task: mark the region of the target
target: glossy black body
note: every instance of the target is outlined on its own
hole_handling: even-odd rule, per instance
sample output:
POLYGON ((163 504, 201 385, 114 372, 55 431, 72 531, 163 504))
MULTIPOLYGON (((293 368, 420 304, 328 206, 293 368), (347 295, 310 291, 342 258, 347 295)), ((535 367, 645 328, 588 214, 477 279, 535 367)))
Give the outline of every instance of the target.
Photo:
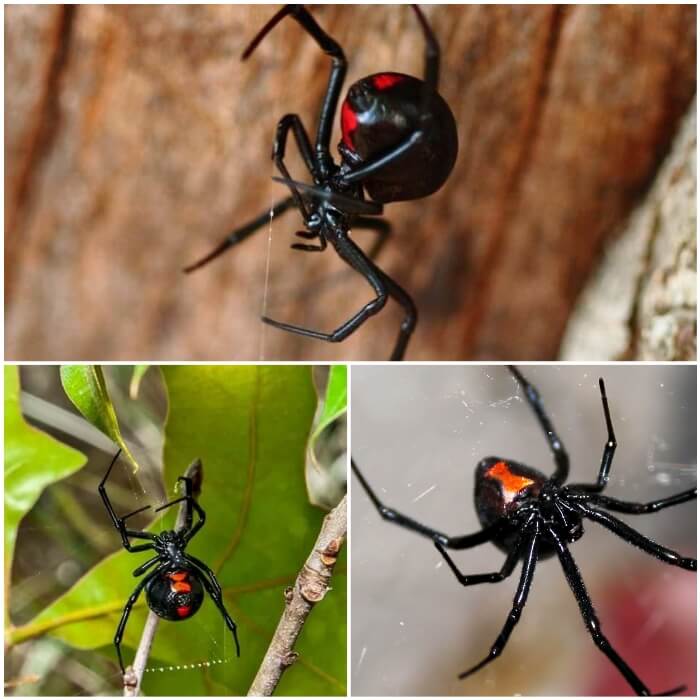
MULTIPOLYGON (((150 508, 146 506, 121 517, 116 514, 106 491, 106 484, 112 469, 120 454, 120 449, 116 454, 99 486, 98 490, 111 520, 121 537, 123 547, 131 553, 151 551, 156 554, 136 568, 132 574, 136 577, 143 576, 127 601, 115 634, 114 641, 121 672, 126 673, 120 646, 130 613, 142 590, 146 589, 146 598, 149 608, 161 618, 176 621, 192 617, 200 608, 206 591, 216 605, 233 637, 238 657, 240 652, 236 625, 224 607, 222 591, 215 574, 205 563, 186 552, 188 544, 204 525, 206 518, 205 512, 195 499, 193 493, 193 480, 188 477, 178 477, 185 485, 185 495, 156 508, 155 513, 184 501, 184 525, 174 530, 166 530, 158 534, 147 531, 129 529, 125 524, 129 518, 150 508), (131 539, 147 541, 142 544, 132 544, 131 539), (198 521, 194 522, 194 512, 198 515, 198 521)), ((198 460, 192 466, 202 467, 198 460)))
POLYGON ((341 124, 344 137, 338 147, 344 162, 352 168, 382 156, 411 136, 416 130, 421 129, 423 133, 421 141, 400 160, 386 165, 382 170, 364 180, 363 185, 373 201, 384 203, 422 198, 432 194, 442 187, 453 169, 458 151, 457 129, 453 114, 444 99, 434 90, 425 97, 425 82, 401 73, 382 73, 366 77, 351 86, 341 110, 341 124), (352 119, 347 119, 348 112, 352 113, 352 119), (347 127, 348 120, 352 128, 347 127))
POLYGON ((402 307, 403 317, 390 359, 402 360, 417 322, 417 309, 410 295, 373 261, 391 231, 389 222, 381 218, 384 203, 425 197, 441 187, 455 164, 458 148, 455 121, 449 108, 438 92, 440 47, 425 17, 416 5, 411 6, 419 22, 425 43, 423 80, 396 73, 379 73, 356 82, 350 89, 342 110, 341 120, 343 139, 339 146, 341 163, 335 163, 330 150, 330 139, 347 69, 347 62, 341 46, 320 27, 310 12, 301 5, 286 5, 273 16, 252 41, 242 56, 245 61, 266 35, 285 17, 292 17, 332 61, 327 88, 319 112, 316 134, 313 143, 298 114, 286 114, 278 122, 272 157, 282 177, 274 178, 289 188, 290 196, 274 204, 271 210, 235 230, 210 253, 184 269, 187 273, 198 269, 262 228, 270 219, 294 207, 299 211, 305 227, 294 234, 301 240, 290 247, 305 252, 322 252, 330 244, 342 260, 366 280, 374 297, 346 321, 329 333, 262 317, 264 322, 281 330, 333 343, 342 342, 382 309, 391 298, 402 307), (303 183, 292 178, 285 164, 286 145, 291 132, 313 183, 303 183), (376 231, 379 237, 375 249, 366 254, 351 238, 352 228, 376 231), (397 83, 391 76, 402 76, 397 83))
MULTIPOLYGON (((538 470, 513 460, 494 457, 482 459, 476 467, 474 501, 482 529, 465 535, 449 536, 383 504, 353 461, 352 467, 363 488, 383 518, 423 536, 431 538, 452 573, 463 586, 504 581, 521 564, 520 578, 510 613, 502 630, 485 658, 458 676, 463 679, 495 660, 502 652, 524 609, 538 560, 556 555, 592 639, 638 695, 651 695, 650 691, 631 667, 620 657, 604 634, 581 575, 569 550, 569 545, 583 536, 583 519, 595 522, 634 546, 666 563, 693 572, 697 570, 697 560, 685 557, 649 539, 606 511, 634 514, 650 513, 697 499, 697 488, 647 503, 628 502, 601 494, 607 485, 613 457, 617 447, 603 379, 599 383, 607 435, 596 483, 565 484, 569 471, 569 457, 546 412, 538 391, 515 367, 509 367, 536 418, 551 450, 556 469, 549 478, 538 470), (446 549, 469 549, 488 542, 492 543, 507 554, 501 570, 487 573, 463 574, 446 549)), ((679 693, 685 686, 679 686, 661 694, 667 695, 679 693)))
POLYGON ((201 607, 204 597, 204 589, 198 572, 193 567, 177 566, 163 571, 157 576, 151 579, 146 586, 145 591, 147 603, 150 609, 161 618, 171 621, 179 621, 191 618, 201 607), (179 578, 183 574, 187 575, 185 581, 181 582, 173 579, 179 578))
MULTIPOLYGON (((496 457, 491 457, 480 461, 475 472, 474 504, 480 522, 483 528, 489 528, 500 521, 505 521, 504 526, 494 535, 492 542, 504 552, 509 552, 517 543, 520 536, 521 526, 517 513, 525 500, 536 500, 548 478, 544 474, 521 463, 496 457), (517 497, 511 498, 508 491, 500 480, 488 476, 488 473, 496 464, 506 463, 513 473, 533 481, 517 497)), ((546 557, 555 553, 550 546, 543 552, 540 544, 540 555, 546 557)))

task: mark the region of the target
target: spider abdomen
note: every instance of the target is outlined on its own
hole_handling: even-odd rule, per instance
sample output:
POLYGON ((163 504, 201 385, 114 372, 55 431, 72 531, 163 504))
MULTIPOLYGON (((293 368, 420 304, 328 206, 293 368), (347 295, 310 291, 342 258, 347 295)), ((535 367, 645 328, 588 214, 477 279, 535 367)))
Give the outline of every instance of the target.
POLYGON ((432 194, 443 185, 453 168, 458 152, 457 128, 451 110, 443 98, 435 91, 431 92, 424 111, 423 104, 425 83, 417 78, 399 73, 378 73, 362 79, 351 86, 341 110, 342 146, 340 154, 349 153, 351 159, 348 165, 360 165, 391 151, 419 130, 423 133, 421 142, 396 161, 384 167, 374 175, 362 181, 373 201, 384 203, 421 198, 432 194))
MULTIPOLYGON (((547 480, 546 476, 534 469, 520 463, 496 457, 490 457, 480 461, 476 468, 474 497, 476 510, 482 527, 488 527, 500 519, 512 515, 518 510, 525 499, 529 497, 536 498, 547 480)), ((501 550, 509 551, 517 539, 519 530, 514 525, 512 533, 507 527, 494 542, 501 550)))
POLYGON ((163 572, 150 581, 146 587, 146 598, 149 608, 159 617, 172 621, 177 621, 190 618, 197 612, 203 602, 204 590, 197 574, 194 570, 181 566, 163 572))

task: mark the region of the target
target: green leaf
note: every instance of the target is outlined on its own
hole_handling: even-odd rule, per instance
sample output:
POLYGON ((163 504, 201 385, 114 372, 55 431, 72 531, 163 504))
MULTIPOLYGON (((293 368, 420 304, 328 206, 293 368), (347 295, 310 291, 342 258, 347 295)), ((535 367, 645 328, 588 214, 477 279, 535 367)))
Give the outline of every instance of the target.
POLYGON ((128 448, 122 436, 116 414, 107 390, 105 379, 101 367, 93 365, 63 365, 60 369, 61 380, 65 393, 80 412, 89 422, 109 437, 120 447, 124 454, 131 462, 135 472, 138 468, 138 464, 128 448))
POLYGON ((347 410, 347 367, 343 365, 335 365, 330 368, 324 388, 323 383, 324 375, 316 374, 317 392, 320 396, 314 428, 308 444, 305 473, 309 498, 312 503, 329 511, 339 503, 346 491, 347 467, 347 434, 344 416, 347 410))
POLYGON ((318 437, 327 427, 347 410, 347 365, 331 365, 321 414, 314 429, 312 437, 312 441, 316 440, 318 437))
MULTIPOLYGON (((197 456, 203 460, 203 480, 200 502, 207 514, 206 524, 187 550, 213 568, 223 589, 226 607, 238 624, 242 658, 235 659, 232 638, 212 601, 208 599, 194 618, 178 623, 160 621, 148 667, 155 668, 195 664, 195 669, 145 673, 144 692, 150 695, 217 695, 246 694, 284 608, 284 588, 292 584, 315 542, 324 515, 307 500, 303 473, 304 457, 315 405, 310 368, 302 366, 169 366, 161 368, 170 399, 164 450, 165 480, 169 499, 175 495, 176 479, 197 456), (209 666, 196 666, 221 659, 226 662, 209 666)), ((150 555, 119 551, 99 564, 60 599, 13 635, 14 642, 48 631, 75 647, 100 650, 116 662, 111 642, 125 602, 137 583, 130 573, 150 555)), ((336 568, 331 591, 313 611, 299 639, 300 660, 284 674, 283 692, 292 695, 345 695, 346 647, 346 579, 343 559, 336 568)), ((129 620, 124 639, 124 657, 130 662, 141 635, 147 609, 141 596, 129 620)), ((178 508, 170 508, 164 519, 171 524, 178 508)), ((111 527, 105 514, 104 527, 111 527)))
POLYGON ((133 366, 133 371, 129 389, 129 397, 134 400, 137 399, 141 381, 151 365, 143 364, 133 366))
MULTIPOLYGON (((18 368, 6 365, 4 369, 4 427, 5 449, 4 494, 4 566, 6 594, 5 601, 9 599, 7 591, 10 585, 12 563, 18 528, 22 519, 35 504, 46 487, 74 473, 86 462, 85 456, 26 423, 21 413, 19 375, 18 368)), ((10 621, 6 610, 5 619, 7 626, 10 621)))

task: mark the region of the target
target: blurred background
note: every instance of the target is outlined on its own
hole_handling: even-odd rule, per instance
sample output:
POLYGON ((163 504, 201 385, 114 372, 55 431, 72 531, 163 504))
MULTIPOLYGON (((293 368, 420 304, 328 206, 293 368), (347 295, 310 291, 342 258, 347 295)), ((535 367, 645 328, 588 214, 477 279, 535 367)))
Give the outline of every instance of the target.
MULTIPOLYGON (((456 676, 485 657, 506 620, 518 582, 520 568, 505 582, 462 588, 430 541, 381 519, 357 480, 352 478, 352 584, 351 667, 353 695, 632 695, 630 687, 590 639, 556 557, 539 562, 524 613, 501 657, 466 681, 456 676)), ((504 366, 354 366, 352 376, 352 454, 383 502, 451 536, 473 532, 480 527, 473 502, 474 470, 481 457, 494 456, 518 460, 551 475, 553 463, 541 429, 504 366)), ((648 501, 686 490, 696 485, 696 368, 692 366, 536 366, 520 367, 527 378, 539 388, 552 421, 571 457, 571 482, 594 482, 607 436, 597 381, 600 375, 605 379, 618 446, 606 494, 625 500, 648 501)), ((654 694, 685 683, 688 695, 696 695, 696 574, 660 563, 594 523, 584 523, 585 536, 571 547, 606 636, 654 694)), ((651 515, 619 516, 648 537, 687 556, 696 556, 697 503, 691 502, 651 515)), ((489 543, 470 550, 451 552, 463 573, 496 571, 506 556, 489 543)))
MULTIPOLYGON (((24 417, 31 423, 86 455, 86 466, 67 478, 52 484, 22 521, 18 533, 8 591, 9 615, 13 626, 21 626, 34 618, 108 555, 118 550, 120 543, 117 533, 110 525, 97 489, 116 450, 114 443, 80 416, 62 388, 57 366, 31 366, 20 369, 24 417)), ((129 387, 133 374, 133 366, 115 366, 110 369, 110 394, 117 410, 122 430, 142 468, 135 475, 124 460, 116 465, 108 489, 116 511, 125 514, 151 502, 163 502, 165 498, 161 468, 163 441, 162 433, 167 407, 166 393, 157 372, 147 372, 141 382, 138 401, 129 400, 129 387)), ((5 695, 111 695, 122 683, 112 655, 73 648, 50 636, 45 636, 10 649, 5 656, 5 695)), ((133 518, 135 528, 145 527, 153 516, 146 513, 133 518)))
MULTIPOLYGON (((270 150, 277 121, 284 113, 297 112, 313 135, 330 62, 294 21, 286 20, 271 33, 246 64, 239 62, 243 49, 276 9, 270 6, 15 5, 5 11, 5 243, 6 357, 13 360, 119 359, 130 360, 387 359, 402 316, 393 302, 344 343, 332 345, 273 330, 259 322, 260 314, 324 331, 337 327, 371 297, 368 285, 333 254, 313 255, 288 250, 301 221, 290 212, 211 265, 187 277, 180 270, 206 253, 235 227, 266 210, 286 192, 271 180, 270 150)), ((618 237, 633 208, 649 199, 652 184, 683 122, 691 124, 662 196, 638 222, 638 235, 612 265, 613 284, 593 295, 604 302, 587 331, 567 349, 581 360, 644 356, 647 317, 657 322, 652 357, 689 359, 695 357, 695 173, 696 7, 692 5, 565 6, 561 5, 428 5, 424 10, 442 47, 441 90, 459 124, 460 154, 453 174, 442 190, 426 201, 391 204, 386 212, 395 232, 377 262, 415 297, 421 316, 408 359, 555 359, 580 294, 600 263, 607 242, 618 237), (648 306, 640 301, 653 280, 657 294, 648 306), (674 182, 681 195, 671 200, 667 192, 674 182), (591 345, 592 331, 605 337, 591 345)), ((423 42, 414 14, 404 5, 323 5, 311 7, 320 24, 340 42, 350 62, 346 87, 362 76, 388 70, 423 75, 423 42)), ((290 143, 289 167, 297 178, 307 177, 290 143)), ((358 230, 356 240, 368 250, 374 234, 358 230)), ((338 118, 332 143, 339 141, 338 118)))

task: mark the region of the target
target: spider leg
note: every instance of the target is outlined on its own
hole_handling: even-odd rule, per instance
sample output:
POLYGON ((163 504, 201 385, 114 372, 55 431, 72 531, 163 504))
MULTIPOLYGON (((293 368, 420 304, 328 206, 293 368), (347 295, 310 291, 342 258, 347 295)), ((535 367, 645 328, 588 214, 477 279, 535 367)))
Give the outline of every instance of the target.
POLYGON ((291 15, 315 41, 324 53, 330 56, 332 60, 332 66, 326 91, 320 113, 316 142, 316 151, 319 158, 323 161, 330 160, 329 146, 332 129, 339 99, 347 68, 347 62, 340 45, 321 28, 310 13, 301 5, 284 5, 266 24, 253 39, 243 54, 243 60, 247 59, 266 35, 286 16, 291 15))
MULTIPOLYGON (((424 83, 422 99, 422 113, 426 114, 428 104, 433 93, 437 91, 439 77, 440 47, 424 15, 417 5, 412 5, 423 32, 426 44, 425 53, 424 83)), ((343 184, 358 183, 389 165, 393 164, 412 150, 415 145, 421 142, 425 135, 422 128, 418 128, 399 144, 387 153, 374 159, 370 159, 341 178, 343 184)))
POLYGON ((237 657, 240 657, 240 647, 237 632, 237 627, 235 623, 228 613, 223 603, 220 585, 219 585, 213 572, 208 567, 203 566, 204 572, 209 575, 202 577, 202 583, 221 613, 227 626, 232 633, 236 648, 237 657), (217 582, 214 585, 210 579, 217 582))
POLYGON ((383 205, 376 202, 355 198, 351 196, 342 194, 331 189, 305 183, 295 180, 273 176, 272 180, 286 185, 291 189, 293 188, 305 193, 312 199, 322 202, 327 202, 346 213, 351 214, 379 215, 383 213, 383 205))
POLYGON ((206 520, 206 513, 193 496, 191 479, 187 477, 182 476, 177 479, 184 481, 186 485, 186 494, 174 500, 164 504, 155 510, 155 512, 161 511, 171 506, 181 502, 186 501, 187 505, 186 521, 183 530, 185 543, 189 542, 203 526, 206 520), (193 514, 192 509, 199 515, 199 519, 192 527, 193 514))
POLYGON ((383 219, 373 218, 362 216, 358 216, 353 223, 353 228, 369 229, 377 233, 377 237, 371 248, 367 253, 367 257, 371 260, 375 260, 379 256, 391 234, 391 223, 383 219))
POLYGON ((161 560, 160 555, 159 555, 147 561, 134 570, 133 576, 137 577, 142 575, 152 566, 161 560))
POLYGON ((585 517, 598 523, 623 539, 627 542, 656 557, 665 563, 696 572, 697 566, 697 559, 686 558, 677 553, 654 542, 632 528, 623 522, 611 515, 586 506, 581 503, 575 503, 576 507, 585 517))
POLYGON ((294 244, 290 246, 293 250, 298 250, 304 252, 322 252, 326 249, 326 245, 322 244, 318 245, 294 244))
POLYGON ((304 220, 308 219, 309 214, 302 198, 284 162, 287 138, 290 129, 293 131, 299 150, 312 176, 316 177, 316 169, 308 136, 298 115, 294 114, 287 114, 278 122, 272 155, 278 169, 284 178, 288 180, 288 184, 297 207, 300 211, 304 220))
POLYGON ((183 530, 187 531, 192 527, 193 517, 193 503, 195 502, 192 494, 193 492, 192 480, 190 477, 180 476, 177 481, 183 481, 185 484, 185 495, 174 500, 166 503, 154 510, 154 512, 158 512, 178 503, 185 501, 186 503, 183 530))
POLYGON ((222 594, 222 590, 217 580, 213 571, 203 562, 197 558, 192 555, 186 553, 185 558, 191 563, 200 569, 208 576, 211 583, 213 587, 217 590, 220 595, 222 594))
POLYGON ((270 221, 271 218, 278 216, 290 209, 294 203, 294 198, 290 196, 274 204, 272 208, 251 221, 236 229, 231 233, 218 245, 209 253, 202 258, 184 268, 182 272, 190 273, 204 266, 219 256, 227 250, 246 239, 270 221))
POLYGON ((334 247, 340 256, 344 260, 364 277, 375 291, 376 297, 366 304, 361 310, 331 333, 324 333, 276 321, 265 316, 262 317, 263 322, 285 331, 330 342, 339 342, 345 339, 371 317, 379 312, 386 303, 388 297, 385 282, 375 271, 372 265, 357 246, 344 235, 332 240, 334 247))
POLYGON ((435 539, 434 543, 439 552, 440 552, 459 582, 464 586, 474 585, 484 583, 496 583, 504 580, 511 575, 521 554, 521 547, 517 546, 509 552, 501 570, 497 572, 476 574, 463 574, 452 559, 439 540, 435 539))
POLYGON ((151 508, 151 506, 150 505, 146 505, 119 518, 120 521, 123 522, 132 517, 151 508))
MULTIPOLYGON (((568 584, 576 599, 584 622, 595 644, 611 661, 638 695, 647 696, 652 694, 635 673, 617 653, 603 633, 584 583, 577 566, 566 545, 553 528, 549 528, 548 532, 552 539, 568 584)), ((684 690, 684 685, 661 694, 671 695, 684 690)))
POLYGON ((115 528, 121 532, 122 528, 118 517, 113 508, 106 492, 106 482, 114 465, 118 459, 121 453, 121 449, 119 449, 113 458, 104 477, 99 485, 98 490, 115 528))
POLYGON ((423 31, 426 44, 425 48, 424 65, 424 81, 432 91, 437 91, 438 87, 440 63, 440 46, 428 22, 419 6, 414 4, 412 7, 415 13, 423 31))
POLYGON ((521 388, 544 433, 553 455, 555 463, 557 468, 552 478, 556 483, 562 484, 568 476, 569 470, 569 458, 566 450, 556 432, 547 414, 542 400, 536 388, 528 382, 515 366, 509 365, 509 369, 521 388))
POLYGON ((106 483, 113 467, 121 453, 121 448, 114 456, 106 473, 99 485, 98 490, 114 526, 120 534, 124 548, 131 552, 138 552, 153 549, 153 544, 132 545, 128 538, 130 537, 140 539, 154 540, 156 536, 151 533, 127 529, 124 522, 130 517, 148 509, 151 506, 146 506, 124 516, 120 518, 114 510, 110 500, 106 491, 106 483))
POLYGON ((513 602, 513 606, 505 624, 487 656, 479 663, 459 675, 460 680, 465 678, 479 670, 497 658, 502 652, 505 647, 514 628, 519 621, 523 609, 526 603, 531 583, 533 579, 537 560, 537 548, 539 535, 536 531, 530 535, 524 547, 518 548, 520 553, 524 551, 524 557, 520 580, 513 602))
MULTIPOLYGON (((276 136, 273 147, 272 157, 278 164, 284 166, 283 162, 286 152, 286 146, 288 134, 291 128, 294 135, 297 145, 309 172, 314 176, 316 175, 316 168, 311 144, 307 133, 300 118, 297 114, 287 114, 280 119, 277 126, 276 136)), ((285 168, 284 173, 286 177, 290 177, 285 168)))
POLYGON ((452 537, 438 531, 428 526, 424 525, 392 508, 385 506, 368 483, 353 459, 351 459, 352 469, 373 504, 382 518, 421 535, 428 537, 445 546, 454 549, 466 549, 489 541, 498 528, 494 526, 470 534, 452 537))
POLYGON ((167 568, 167 565, 162 565, 154 570, 139 582, 125 605, 114 639, 114 644, 116 648, 120 667, 123 675, 125 671, 121 650, 121 644, 123 633, 133 606, 141 592, 148 582, 167 568))
POLYGON ((409 294, 392 279, 375 265, 371 263, 376 273, 378 274, 385 284, 389 295, 403 307, 405 314, 399 329, 399 334, 393 351, 390 360, 395 361, 399 361, 403 359, 409 341, 417 323, 418 314, 416 306, 409 294))
POLYGON ((595 494, 590 494, 586 493, 578 494, 567 491, 567 497, 573 497, 584 501, 590 504, 603 507, 610 510, 631 514, 640 514, 653 513, 668 507, 677 505, 697 498, 697 489, 695 488, 674 495, 669 497, 645 503, 628 502, 613 498, 595 494))
POLYGON ((605 389, 604 381, 600 377, 599 382, 601 397, 608 435, 604 448, 601 464, 597 480, 595 484, 572 484, 570 488, 578 489, 593 493, 599 493, 606 487, 613 458, 617 445, 609 409, 608 401, 605 389))
MULTIPOLYGON (((376 241, 374 240, 370 249, 366 254, 369 259, 373 261, 379 255, 390 235, 391 231, 391 226, 389 222, 384 219, 378 219, 360 216, 354 219, 352 226, 353 231, 363 228, 369 229, 377 233, 376 241)), ((318 294, 324 289, 336 284, 338 280, 347 278, 348 275, 352 274, 352 270, 344 270, 333 274, 318 283, 314 286, 313 293, 318 294)), ((321 249, 325 250, 327 244, 324 237, 320 237, 316 234, 305 231, 298 231, 294 235, 308 240, 312 240, 319 237, 321 245, 313 248, 316 250, 321 249)), ((297 248, 297 245, 293 245, 292 248, 297 248)))

